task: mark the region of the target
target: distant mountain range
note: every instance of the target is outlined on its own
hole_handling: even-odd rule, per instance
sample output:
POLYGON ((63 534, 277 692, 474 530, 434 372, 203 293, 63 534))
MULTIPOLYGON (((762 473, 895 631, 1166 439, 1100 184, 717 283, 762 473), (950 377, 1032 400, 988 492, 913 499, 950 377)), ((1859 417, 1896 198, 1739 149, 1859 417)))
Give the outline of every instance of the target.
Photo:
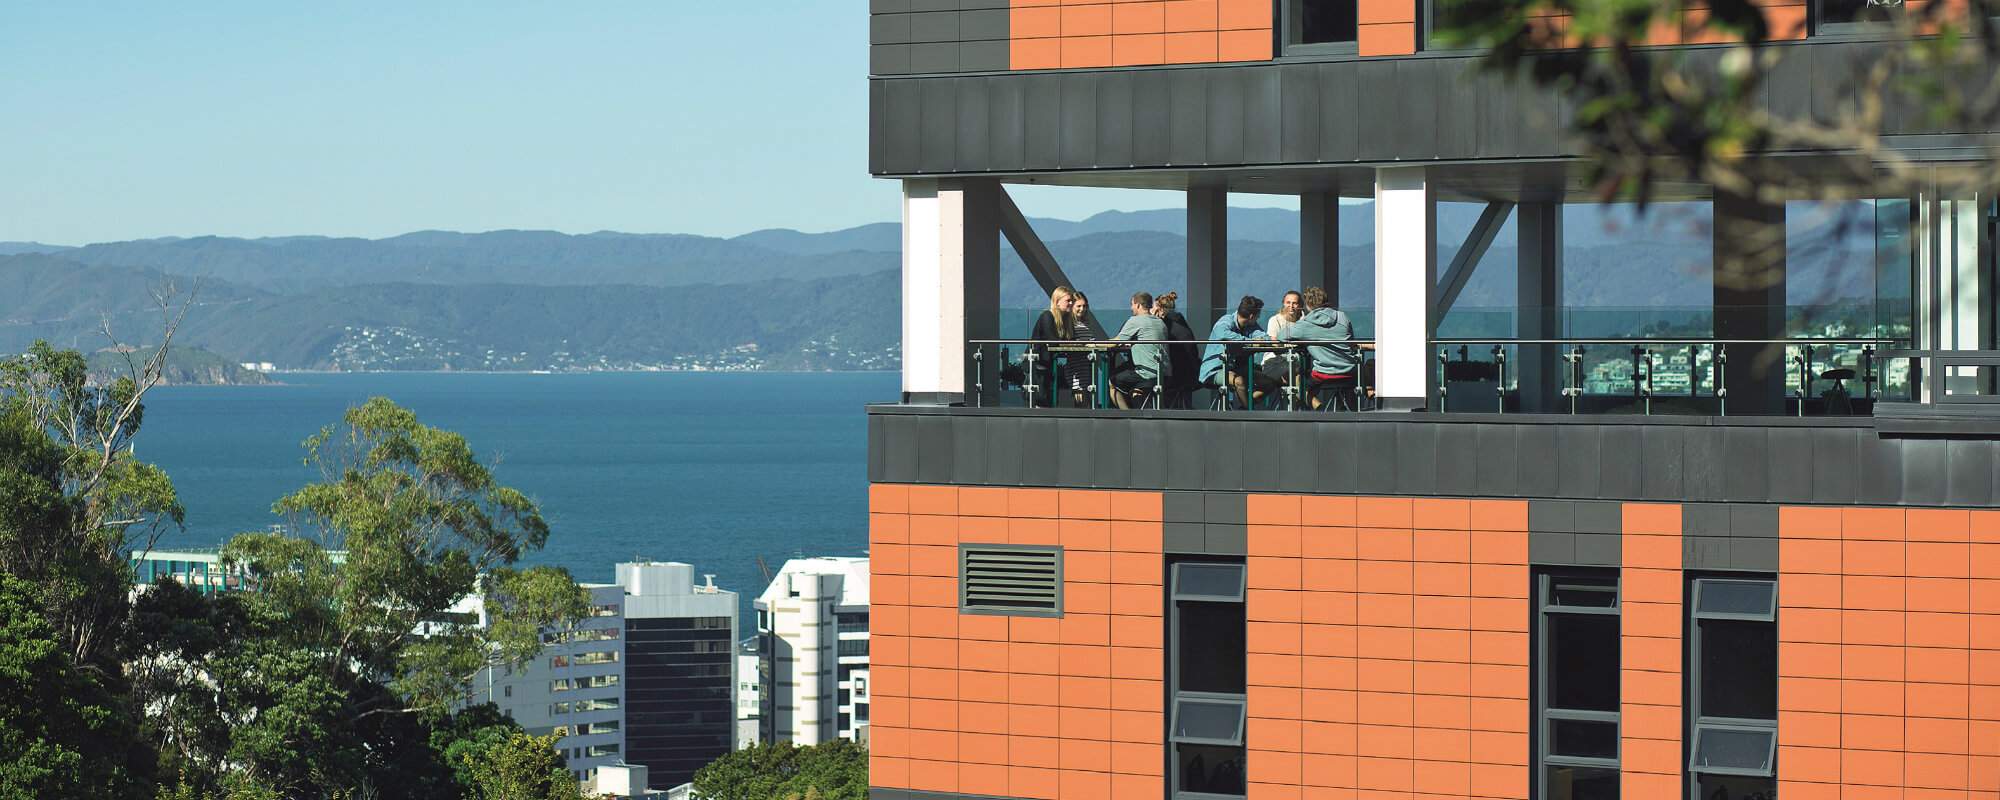
MULTIPOLYGON (((772 228, 728 239, 678 234, 423 231, 380 240, 302 236, 249 239, 214 237, 168 238, 65 247, 26 242, 0 243, 0 351, 16 353, 37 337, 91 352, 106 344, 96 330, 107 322, 130 344, 148 344, 161 326, 150 288, 201 284, 178 339, 236 360, 270 362, 287 369, 432 369, 723 368, 880 369, 898 366, 901 225, 881 223, 819 234, 772 228)), ((1581 306, 1702 306, 1709 298, 1705 209, 1691 206, 1638 227, 1583 207, 1571 207, 1566 232, 1569 303, 1581 306)), ((1082 221, 1032 220, 1073 284, 1095 295, 1095 309, 1118 317, 1133 290, 1184 292, 1185 213, 1171 210, 1103 213, 1082 221)), ((1271 304, 1297 283, 1297 214, 1279 209, 1237 209, 1229 214, 1230 294, 1260 294, 1271 304)), ((1807 251, 1814 270, 1795 270, 1792 296, 1822 300, 1873 293, 1867 238, 1849 233, 1807 251)), ((1368 306, 1373 294, 1372 207, 1341 207, 1342 295, 1350 306, 1368 306)), ((1513 304, 1511 224, 1500 236, 1458 302, 1461 309, 1513 304)), ((1043 307, 1047 297, 1010 252, 1003 254, 1003 307, 1043 307)), ((1440 269, 1479 213, 1477 204, 1439 205, 1440 269)))

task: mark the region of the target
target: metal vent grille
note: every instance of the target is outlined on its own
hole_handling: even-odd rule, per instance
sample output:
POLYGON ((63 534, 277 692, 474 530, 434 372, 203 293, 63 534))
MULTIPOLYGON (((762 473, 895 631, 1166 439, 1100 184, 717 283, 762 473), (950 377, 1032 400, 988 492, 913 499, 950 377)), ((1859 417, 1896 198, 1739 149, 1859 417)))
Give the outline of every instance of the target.
POLYGON ((971 545, 961 545, 961 610, 965 612, 1041 616, 1060 616, 1062 607, 1062 569, 1061 548, 1000 545, 971 545))

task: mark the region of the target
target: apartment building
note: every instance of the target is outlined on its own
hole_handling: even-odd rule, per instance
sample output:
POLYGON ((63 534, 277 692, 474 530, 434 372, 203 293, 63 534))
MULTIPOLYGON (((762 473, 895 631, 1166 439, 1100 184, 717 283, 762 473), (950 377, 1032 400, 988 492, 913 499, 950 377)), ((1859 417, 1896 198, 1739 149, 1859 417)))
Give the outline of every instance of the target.
POLYGON ((787 741, 809 746, 838 738, 867 742, 869 719, 869 559, 849 557, 791 558, 755 602, 758 617, 761 677, 761 738, 766 742, 787 741))
MULTIPOLYGON (((1870 249, 1870 338, 1836 340, 1808 321, 1826 300, 1788 296, 1829 262, 1786 248, 1788 204, 1687 183, 1659 190, 1712 219, 1708 327, 1668 346, 1582 332, 1564 287, 1601 277, 1566 262, 1565 205, 1595 203, 1581 149, 1554 124, 1578 112, 1560 93, 1475 72, 1477 54, 1434 47, 1425 0, 1170 0, 930 3, 872 2, 870 171, 904 187, 904 367, 901 397, 870 408, 872 795, 876 800, 1170 798, 1965 798, 2000 793, 2000 420, 1993 406, 1995 198, 1928 193, 1860 200, 1870 249), (1178 286, 1090 287, 1113 331, 1127 292, 1178 290, 1195 332, 1231 310, 1227 210, 1231 193, 1291 197, 1299 210, 1299 288, 1323 286, 1372 348, 1365 411, 1237 410, 1198 394, 1192 409, 1025 408, 1001 377, 1003 336, 999 321, 1003 237, 1044 291, 1073 284, 1009 193, 1024 185, 1180 191, 1186 203, 1186 280, 1178 286), (1674 415, 1657 414, 1651 390, 1585 386, 1584 346, 1653 368, 1651 349, 1686 351, 1687 397, 1674 415), (1501 270, 1515 290, 1508 335, 1476 342, 1439 333, 1472 270, 1501 270), (1463 348, 1504 350, 1507 379, 1485 384, 1486 410, 1449 391, 1440 361, 1463 348), (1341 264, 1340 210, 1365 206, 1372 217, 1372 264, 1341 264), (1439 207, 1475 203, 1480 219, 1462 239, 1439 240, 1439 207), (1827 352, 1859 356, 1839 395, 1827 352), (1373 271, 1368 291, 1342 290, 1342 267, 1373 271), (1512 258, 1485 257, 1503 225, 1512 225, 1512 258)), ((1857 3, 1809 0, 1762 5, 1791 43, 1766 95, 1774 112, 1834 113, 1879 34, 1857 3)), ((1882 142, 1912 169, 1987 156, 1992 131, 1934 130, 1900 119, 1882 142)), ((1755 153, 1806 169, 1834 163, 1826 152, 1755 153)), ((1728 48, 1692 43, 1684 56, 1715 66, 1728 48)))

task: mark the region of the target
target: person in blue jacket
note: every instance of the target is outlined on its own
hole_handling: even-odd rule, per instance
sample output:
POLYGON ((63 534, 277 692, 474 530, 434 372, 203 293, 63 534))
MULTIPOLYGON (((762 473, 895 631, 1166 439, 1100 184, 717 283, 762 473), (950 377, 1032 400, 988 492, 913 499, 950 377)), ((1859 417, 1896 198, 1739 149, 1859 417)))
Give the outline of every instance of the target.
POLYGON ((1213 343, 1206 345, 1200 372, 1201 382, 1212 390, 1232 394, 1240 404, 1246 407, 1270 388, 1261 376, 1253 379, 1245 355, 1240 347, 1224 344, 1218 340, 1248 340, 1269 338, 1259 323, 1264 302, 1255 297, 1243 296, 1234 315, 1224 316, 1215 323, 1208 337, 1213 343))

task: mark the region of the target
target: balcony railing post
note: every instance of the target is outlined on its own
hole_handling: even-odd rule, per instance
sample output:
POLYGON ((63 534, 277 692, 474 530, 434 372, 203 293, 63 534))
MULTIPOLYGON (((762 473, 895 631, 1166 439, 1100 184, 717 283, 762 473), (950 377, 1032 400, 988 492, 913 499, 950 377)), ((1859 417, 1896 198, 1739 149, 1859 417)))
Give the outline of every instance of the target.
POLYGON ((1506 403, 1507 372, 1506 367, 1507 360, 1504 346, 1496 343, 1491 350, 1495 360, 1496 368, 1496 412, 1504 415, 1506 403))
POLYGON ((1438 387, 1439 413, 1445 413, 1448 409, 1447 396, 1448 392, 1447 379, 1447 369, 1449 354, 1449 347, 1443 347, 1439 349, 1437 358, 1438 362, 1438 387))
POLYGON ((1645 352, 1644 348, 1635 345, 1631 348, 1632 364, 1632 371, 1631 376, 1633 396, 1636 403, 1643 403, 1645 399, 1645 388, 1643 382, 1646 376, 1642 374, 1642 356, 1645 352))
POLYGON ((975 407, 983 407, 983 398, 984 394, 983 383, 984 372, 983 367, 983 357, 985 346, 983 343, 975 346, 973 354, 975 382, 975 407))
POLYGON ((1578 413, 1578 403, 1583 384, 1581 366, 1581 359, 1586 349, 1579 345, 1574 348, 1572 352, 1565 353, 1563 357, 1566 362, 1564 395, 1568 398, 1571 415, 1578 413))
POLYGON ((1651 415, 1651 401, 1654 395, 1654 388, 1652 383, 1656 368, 1655 350, 1647 347, 1645 355, 1646 377, 1644 388, 1644 414, 1651 415))
POLYGON ((1715 377, 1716 395, 1718 402, 1718 416, 1726 416, 1727 396, 1726 377, 1727 347, 1726 343, 1718 343, 1713 361, 1713 372, 1715 377))
POLYGON ((1874 398, 1875 385, 1877 381, 1874 360, 1874 347, 1870 345, 1863 347, 1861 355, 1862 367, 1861 371, 1865 397, 1872 402, 1874 398))

